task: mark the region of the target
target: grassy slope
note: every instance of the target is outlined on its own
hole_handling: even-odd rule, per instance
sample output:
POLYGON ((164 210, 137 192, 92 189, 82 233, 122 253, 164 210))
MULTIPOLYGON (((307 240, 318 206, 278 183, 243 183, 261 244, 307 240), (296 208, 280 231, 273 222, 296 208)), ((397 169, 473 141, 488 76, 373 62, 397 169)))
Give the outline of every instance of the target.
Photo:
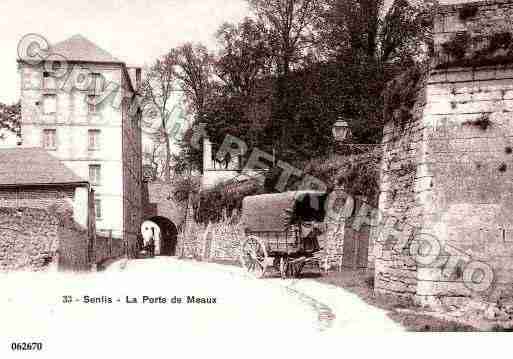
POLYGON ((356 271, 352 270, 344 270, 340 272, 332 272, 316 278, 320 282, 338 286, 356 294, 367 303, 388 311, 389 317, 402 325, 409 331, 432 331, 436 332, 459 331, 475 331, 476 329, 470 326, 461 324, 457 322, 441 319, 425 314, 415 313, 420 309, 414 306, 411 302, 390 296, 376 295, 373 290, 373 275, 363 270, 356 271))

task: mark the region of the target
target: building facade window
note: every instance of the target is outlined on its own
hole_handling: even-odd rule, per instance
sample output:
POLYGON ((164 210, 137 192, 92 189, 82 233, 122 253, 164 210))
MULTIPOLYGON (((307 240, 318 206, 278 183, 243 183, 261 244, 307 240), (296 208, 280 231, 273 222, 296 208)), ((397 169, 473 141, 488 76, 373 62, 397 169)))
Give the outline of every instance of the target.
POLYGON ((95 215, 96 219, 102 219, 102 206, 101 199, 98 199, 98 198, 94 200, 94 205, 95 215))
POLYGON ((91 184, 94 185, 100 185, 101 183, 101 165, 95 165, 97 164, 93 165, 89 165, 89 179, 91 184))
POLYGON ((43 113, 46 115, 51 115, 56 113, 57 111, 57 96, 53 94, 47 94, 43 96, 43 113))
POLYGON ((96 129, 90 129, 88 132, 88 149, 91 151, 99 150, 100 148, 100 137, 101 131, 96 129))
POLYGON ((57 136, 56 129, 44 129, 42 135, 42 147, 48 150, 55 150, 57 147, 57 136))
POLYGON ((56 79, 51 72, 47 71, 44 71, 43 74, 43 89, 48 90, 55 90, 56 88, 56 79))
POLYGON ((102 92, 103 88, 103 83, 104 83, 102 74, 98 73, 91 73, 91 85, 90 90, 93 94, 97 94, 102 92))
POLYGON ((87 97, 88 113, 91 114, 96 114, 98 111, 99 104, 98 102, 99 96, 93 95, 88 95, 87 97))

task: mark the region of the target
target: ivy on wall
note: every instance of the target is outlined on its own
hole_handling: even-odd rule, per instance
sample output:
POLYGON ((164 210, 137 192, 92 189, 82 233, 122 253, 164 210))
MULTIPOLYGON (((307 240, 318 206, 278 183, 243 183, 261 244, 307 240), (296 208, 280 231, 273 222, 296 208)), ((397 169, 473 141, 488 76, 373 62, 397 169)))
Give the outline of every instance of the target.
MULTIPOLYGON (((367 197, 372 203, 376 204, 378 199, 381 152, 382 148, 378 147, 374 150, 358 155, 345 156, 334 154, 326 158, 322 157, 299 163, 295 167, 303 169, 304 175, 312 176, 326 184, 328 193, 337 187, 341 187, 346 192, 352 195, 367 197)), ((239 183, 234 182, 222 183, 210 189, 201 191, 193 196, 194 219, 197 223, 220 222, 223 218, 223 213, 230 217, 236 216, 241 212, 243 197, 274 192, 276 182, 281 172, 277 171, 269 171, 263 185, 258 180, 254 179, 239 183)), ((301 190, 302 178, 298 178, 296 182, 292 181, 288 185, 286 191, 301 190)))
POLYGON ((513 17, 507 12, 501 13, 501 21, 498 21, 491 15, 480 14, 479 6, 472 4, 467 4, 458 9, 458 19, 465 24, 466 30, 455 33, 446 42, 441 45, 436 54, 434 68, 488 66, 505 64, 509 64, 513 55, 513 17))
POLYGON ((479 7, 474 4, 465 4, 460 8, 458 12, 458 16, 461 21, 466 21, 470 19, 474 18, 478 15, 479 11, 479 7))
POLYGON ((244 197, 254 195, 261 194, 266 192, 262 186, 260 186, 258 181, 254 180, 250 180, 239 185, 226 183, 221 183, 210 189, 201 191, 193 197, 194 220, 198 223, 207 223, 211 222, 216 223, 222 220, 224 216, 233 217, 238 215, 242 207, 242 201, 244 197))
POLYGON ((384 93, 385 100, 384 115, 384 123, 392 121, 402 129, 410 121, 415 104, 418 101, 419 93, 423 87, 428 73, 428 66, 427 62, 423 62, 411 67, 401 75, 390 81, 384 93))

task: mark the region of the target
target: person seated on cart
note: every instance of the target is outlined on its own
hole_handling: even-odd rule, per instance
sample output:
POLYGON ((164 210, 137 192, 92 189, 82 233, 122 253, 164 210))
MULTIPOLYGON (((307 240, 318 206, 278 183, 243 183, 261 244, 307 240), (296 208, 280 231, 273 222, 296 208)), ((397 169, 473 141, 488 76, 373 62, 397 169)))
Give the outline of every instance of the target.
POLYGON ((301 239, 303 243, 303 247, 305 251, 313 253, 317 252, 321 249, 319 244, 318 237, 323 233, 318 223, 312 222, 303 222, 301 228, 301 239))

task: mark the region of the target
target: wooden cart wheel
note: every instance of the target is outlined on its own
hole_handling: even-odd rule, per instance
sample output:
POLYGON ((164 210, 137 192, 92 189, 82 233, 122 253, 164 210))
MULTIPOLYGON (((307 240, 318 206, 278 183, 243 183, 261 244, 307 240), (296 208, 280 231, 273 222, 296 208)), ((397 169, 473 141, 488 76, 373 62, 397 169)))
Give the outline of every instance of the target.
POLYGON ((241 246, 240 260, 243 267, 250 273, 256 277, 260 278, 264 276, 267 268, 267 264, 268 260, 267 250, 265 246, 261 240, 255 236, 248 236, 244 241, 241 246))
POLYGON ((296 275, 294 275, 298 278, 299 278, 305 265, 305 261, 300 262, 302 263, 297 264, 297 268, 296 275))
POLYGON ((293 278, 295 277, 295 273, 296 267, 295 263, 288 263, 287 269, 286 273, 288 278, 293 278))
POLYGON ((287 274, 289 270, 289 266, 288 259, 285 257, 280 257, 280 264, 279 268, 280 270, 280 275, 282 279, 286 279, 287 278, 287 274))
POLYGON ((297 265, 294 261, 293 263, 289 263, 288 273, 288 277, 296 278, 297 265))

